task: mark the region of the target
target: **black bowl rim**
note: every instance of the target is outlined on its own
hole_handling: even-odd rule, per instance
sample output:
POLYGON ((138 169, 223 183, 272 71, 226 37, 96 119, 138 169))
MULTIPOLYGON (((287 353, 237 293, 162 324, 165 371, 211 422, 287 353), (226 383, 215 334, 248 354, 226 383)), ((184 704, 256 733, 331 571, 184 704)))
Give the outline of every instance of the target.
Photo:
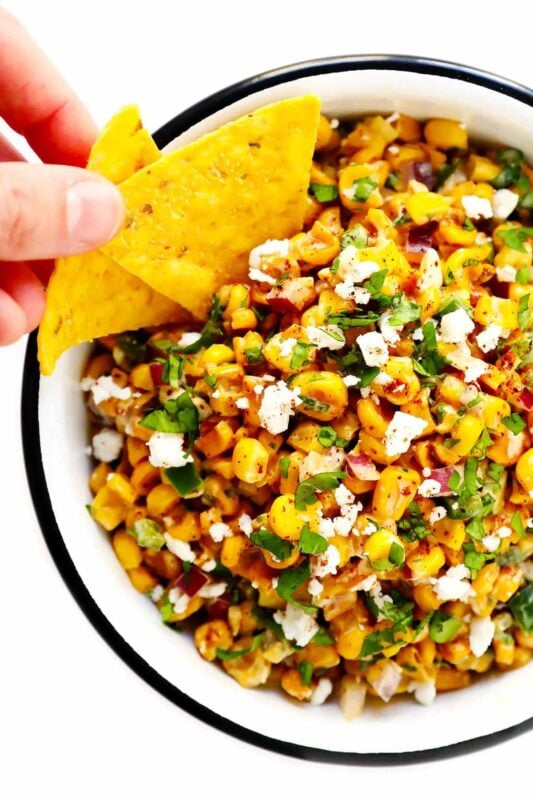
MULTIPOLYGON (((35 331, 29 338, 24 362, 21 407, 22 441, 27 478, 34 507, 47 547, 67 587, 89 621, 111 648, 139 677, 181 709, 217 729, 247 743, 284 755, 306 760, 345 765, 379 766, 421 763, 470 753, 498 743, 533 729, 533 717, 511 727, 465 741, 436 748, 411 752, 367 753, 332 751, 274 739, 226 719, 182 692, 151 667, 128 643, 113 626, 99 607, 80 577, 63 540, 53 511, 42 462, 38 413, 40 379, 37 360, 37 341, 35 331)), ((442 76, 478 85, 513 98, 533 107, 533 90, 510 80, 476 68, 449 62, 408 55, 347 55, 319 59, 298 63, 253 76, 216 92, 176 115, 153 135, 159 147, 163 147, 196 123, 238 100, 272 86, 315 74, 362 70, 393 70, 442 76)))

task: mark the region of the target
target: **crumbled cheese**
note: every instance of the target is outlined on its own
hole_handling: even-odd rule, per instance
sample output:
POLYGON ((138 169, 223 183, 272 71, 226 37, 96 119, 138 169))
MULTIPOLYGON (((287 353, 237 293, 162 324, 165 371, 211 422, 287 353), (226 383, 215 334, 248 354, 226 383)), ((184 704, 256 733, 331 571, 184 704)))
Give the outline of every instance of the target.
POLYGON ((93 455, 93 450, 92 446, 88 445, 84 447, 83 450, 86 455, 91 456, 93 455))
POLYGON ((288 337, 288 338, 280 340, 278 346, 279 353, 282 358, 285 358, 291 356, 297 343, 297 339, 292 337, 288 337))
POLYGON ((188 347, 198 342, 202 335, 198 332, 185 332, 178 341, 177 345, 182 348, 188 347))
POLYGON ((340 563, 340 551, 333 545, 329 545, 324 553, 311 557, 312 562, 311 569, 311 573, 312 577, 324 577, 331 574, 333 575, 337 573, 337 568, 340 563))
POLYGON ((343 484, 340 484, 338 488, 334 492, 335 499, 337 503, 341 508, 345 505, 352 505, 355 499, 355 495, 343 484))
POLYGON ((189 543, 180 540, 173 537, 169 533, 164 533, 165 542, 168 550, 183 561, 194 562, 196 557, 189 543))
POLYGON ((464 372, 464 378, 467 383, 475 382, 483 374, 489 369, 488 364, 483 360, 473 357, 467 344, 462 342, 452 351, 447 354, 448 361, 456 368, 464 372))
POLYGON ((488 219, 493 217, 493 209, 490 201, 486 198, 479 197, 475 195, 466 195, 461 198, 462 206, 469 218, 473 219, 477 219, 481 218, 488 219))
MULTIPOLYGON (((392 113, 392 114, 385 118, 385 121, 391 124, 397 121, 400 117, 400 112, 396 111, 392 113)), ((390 146, 389 149, 390 151, 390 146)))
POLYGON ((520 455, 524 446, 525 442, 525 434, 523 431, 517 434, 511 434, 508 439, 507 443, 506 452, 507 456, 511 463, 520 455))
POLYGON ((385 602, 393 602, 391 596, 383 594, 381 584, 377 580, 370 588, 369 592, 371 597, 379 612, 377 617, 378 621, 385 619, 385 617, 381 612, 384 608, 385 602))
POLYGON ((422 496, 427 498, 437 496, 441 491, 441 485, 438 481, 431 479, 425 479, 421 484, 418 489, 418 493, 422 496))
POLYGON ((399 332, 403 331, 404 325, 393 326, 388 323, 391 316, 390 312, 386 312, 381 315, 378 323, 382 336, 387 344, 395 344, 400 341, 400 337, 399 332))
POLYGON ((389 352, 388 347, 382 334, 374 331, 357 336, 356 340, 367 366, 381 366, 385 364, 389 357, 389 352))
POLYGON ((482 542, 483 546, 490 552, 495 552, 499 548, 500 544, 500 538, 496 534, 492 534, 483 537, 482 542))
POLYGON ((338 118, 332 118, 330 121, 330 126, 332 129, 336 129, 338 128, 340 123, 338 118))
POLYGON ((259 270, 261 267, 261 261, 263 256, 272 256, 287 257, 289 253, 289 247, 290 243, 288 239, 280 240, 270 239, 250 250, 249 259, 249 264, 250 268, 259 270))
POLYGON ((205 399, 199 396, 195 396, 191 398, 191 399, 198 412, 200 420, 202 421, 206 419, 213 414, 213 412, 210 406, 205 399))
POLYGON ((470 571, 463 563, 448 569, 445 575, 435 580, 434 588, 438 598, 444 602, 452 600, 459 600, 464 601, 475 594, 469 581, 466 579, 470 577, 470 571))
POLYGON ((326 348, 330 350, 335 350, 342 349, 345 344, 345 338, 341 329, 335 325, 325 325, 320 327, 314 326, 306 326, 305 331, 308 340, 319 348, 326 348))
POLYGON ((288 604, 285 610, 278 610, 274 613, 273 618, 282 628, 285 638, 291 641, 295 641, 298 646, 305 647, 319 630, 319 626, 313 617, 292 604, 288 604))
POLYGON ((311 705, 319 705, 323 704, 333 691, 333 684, 331 680, 324 677, 320 679, 311 696, 310 701, 311 705))
POLYGON ((168 592, 168 598, 172 605, 174 613, 181 614, 185 612, 188 606, 189 602, 189 596, 181 591, 179 588, 175 587, 168 592))
POLYGON ((175 433, 155 432, 150 438, 147 443, 150 452, 149 459, 150 463, 156 467, 168 468, 173 467, 181 467, 193 461, 192 455, 186 453, 184 447, 184 435, 180 433, 175 433))
POLYGON ((248 409, 250 405, 249 400, 247 397, 242 397, 237 399, 235 403, 236 407, 242 410, 244 410, 248 409))
POLYGON ((434 248, 428 248, 422 257, 420 264, 420 277, 417 284, 420 291, 426 291, 434 287, 439 288, 443 285, 443 274, 439 254, 434 248))
POLYGON ((425 681, 423 682, 411 681, 407 687, 407 691, 414 694, 416 701, 423 705, 429 706, 433 703, 436 697, 436 686, 434 681, 425 681))
POLYGON ((513 266, 509 265, 505 265, 502 267, 496 267, 496 276, 499 282, 515 282, 516 280, 517 270, 513 266))
POLYGON ((517 194, 508 189, 504 188, 496 191, 492 198, 492 205, 494 216, 497 220, 505 220, 513 212, 517 205, 519 198, 517 194))
POLYGON ((413 332, 412 337, 413 341, 423 341, 424 338, 424 334, 422 328, 416 328, 413 332))
POLYGON ((442 186, 440 191, 444 194, 450 194, 453 188, 460 183, 464 183, 468 180, 467 176, 463 170, 459 167, 448 177, 442 186))
POLYGON ((225 523, 221 522, 217 522, 212 524, 209 529, 209 534, 213 540, 213 541, 218 543, 223 541, 223 539, 230 537, 233 535, 231 528, 225 523))
POLYGON ((512 535, 512 529, 508 526, 501 526, 496 531, 497 535, 501 538, 507 538, 512 535))
POLYGON ((394 381, 387 373, 383 372, 379 372, 377 376, 374 379, 374 383, 380 386, 386 386, 394 381))
POLYGON ((101 375, 90 387, 94 402, 98 404, 111 398, 116 398, 121 400, 125 400, 130 398, 132 394, 130 387, 125 387, 123 388, 116 384, 112 377, 107 375, 101 375))
POLYGON ((279 583, 279 578, 277 577, 273 577, 271 581, 271 584, 272 588, 277 589, 277 587, 279 583))
POLYGON ((94 384, 96 380, 92 377, 90 376, 86 376, 82 378, 80 382, 80 386, 81 390, 85 392, 89 391, 94 384))
POLYGON ((431 468, 425 467, 422 470, 422 474, 424 478, 428 478, 431 476, 432 472, 431 468))
POLYGON ((488 649, 493 639, 495 631, 495 622, 489 617, 475 617, 470 623, 469 642, 472 653, 477 657, 482 656, 488 649))
POLYGON ((213 391, 211 396, 213 399, 217 399, 221 397, 221 393, 219 389, 215 389, 217 390, 213 391))
POLYGON ((477 343, 482 352, 487 353, 495 349, 498 345, 499 340, 503 333, 503 329, 501 326, 491 323, 482 331, 476 336, 477 343))
POLYGON ((208 583, 201 587, 197 594, 199 596, 206 599, 219 597, 224 594, 227 588, 227 584, 224 582, 217 582, 215 583, 208 583))
POLYGON ((217 564, 215 559, 210 559, 206 561, 201 565, 202 570, 207 573, 211 572, 216 568, 217 564))
POLYGON ((92 449, 94 457, 98 460, 107 463, 113 461, 119 457, 123 443, 123 435, 114 429, 105 428, 93 436, 92 441, 92 449))
POLYGON ((372 574, 367 576, 361 581, 355 587, 357 591, 361 591, 368 592, 372 590, 376 586, 377 578, 375 574, 372 574))
POLYGON ((421 434, 427 426, 427 422, 420 418, 404 412, 396 411, 386 430, 384 439, 385 449, 387 456, 393 457, 407 452, 411 444, 412 440, 421 434))
POLYGON ((165 591, 162 585, 158 584, 151 590, 150 595, 151 599, 156 603, 161 599, 165 591))
POLYGON ((265 388, 258 414, 261 426, 274 435, 282 433, 287 430, 291 416, 295 413, 295 408, 302 402, 299 396, 300 389, 291 390, 283 380, 278 382, 265 388))
POLYGON ((253 530, 252 519, 250 515, 244 513, 239 516, 238 522, 238 526, 241 531, 248 537, 252 534, 253 530))
POLYGON ((322 590, 323 590, 323 586, 320 581, 316 578, 310 578, 308 585, 308 591, 311 596, 315 597, 321 594, 322 590))
POLYGON ((331 447, 324 453, 320 453, 312 451, 305 456, 299 466, 299 481, 301 482, 314 475, 325 472, 331 472, 338 471, 344 463, 346 456, 345 451, 340 448, 335 447, 331 447))
POLYGON ((264 386, 260 384, 256 385, 255 385, 253 390, 256 395, 261 395, 264 391, 264 386))
POLYGON ((267 283, 273 286, 276 282, 276 279, 259 269, 251 268, 248 273, 250 280, 260 282, 267 283))
POLYGON ((360 378, 359 378, 354 375, 347 375, 343 377, 343 381, 344 383, 348 388, 357 386, 360 382, 360 378))
POLYGON ((441 506, 437 506, 432 509, 429 515, 428 520, 430 525, 433 525, 447 516, 447 512, 445 507, 441 506))
POLYGON ((464 342, 469 334, 474 330, 475 325, 466 311, 462 308, 458 308, 457 310, 443 315, 440 327, 440 332, 441 340, 447 343, 457 343, 464 342))

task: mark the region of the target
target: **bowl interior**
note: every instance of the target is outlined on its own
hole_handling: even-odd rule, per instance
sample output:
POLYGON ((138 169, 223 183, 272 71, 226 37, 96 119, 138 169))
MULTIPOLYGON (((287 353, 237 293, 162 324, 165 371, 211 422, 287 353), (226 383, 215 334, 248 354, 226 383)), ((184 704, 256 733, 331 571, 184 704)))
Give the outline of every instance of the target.
MULTIPOLYGON (((439 696, 430 710, 413 702, 394 701, 387 706, 370 704, 358 722, 346 724, 335 702, 317 708, 304 704, 295 706, 284 696, 266 690, 246 692, 220 670, 200 659, 188 634, 179 634, 162 625, 154 605, 134 591, 114 556, 106 538, 84 509, 90 498, 87 482, 90 466, 85 450, 87 437, 84 398, 79 388, 79 378, 90 347, 81 345, 63 356, 53 377, 40 380, 38 407, 43 468, 55 516, 66 547, 92 598, 119 634, 156 672, 200 704, 247 729, 288 743, 342 753, 388 753, 409 752, 441 747, 506 729, 533 717, 532 664, 521 670, 486 678, 465 691, 439 696)), ((205 118, 168 145, 171 149, 263 104, 303 93, 318 93, 326 113, 334 116, 354 116, 370 112, 402 111, 420 118, 436 116, 462 119, 474 138, 517 145, 533 158, 533 108, 486 87, 446 77, 390 70, 366 70, 319 74, 285 82, 250 94, 205 118)))

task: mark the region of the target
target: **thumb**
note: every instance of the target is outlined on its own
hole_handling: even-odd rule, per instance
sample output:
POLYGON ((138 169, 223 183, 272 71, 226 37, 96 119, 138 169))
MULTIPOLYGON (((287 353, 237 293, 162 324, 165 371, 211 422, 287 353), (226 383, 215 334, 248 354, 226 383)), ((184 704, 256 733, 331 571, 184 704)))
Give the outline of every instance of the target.
POLYGON ((115 186, 96 174, 80 168, 50 165, 38 165, 11 162, 0 164, 0 260, 36 260, 68 255, 89 251, 111 239, 118 231, 123 221, 124 206, 121 194, 115 186))

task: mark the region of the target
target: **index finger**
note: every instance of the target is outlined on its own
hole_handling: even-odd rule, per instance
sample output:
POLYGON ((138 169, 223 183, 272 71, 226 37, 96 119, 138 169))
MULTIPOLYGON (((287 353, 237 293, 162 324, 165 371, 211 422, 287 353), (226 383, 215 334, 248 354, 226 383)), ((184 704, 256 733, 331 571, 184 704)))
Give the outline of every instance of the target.
POLYGON ((24 136, 37 154, 46 162, 85 166, 89 152, 97 131, 95 124, 84 106, 20 23, 5 10, 0 8, 0 114, 13 129, 24 136))

